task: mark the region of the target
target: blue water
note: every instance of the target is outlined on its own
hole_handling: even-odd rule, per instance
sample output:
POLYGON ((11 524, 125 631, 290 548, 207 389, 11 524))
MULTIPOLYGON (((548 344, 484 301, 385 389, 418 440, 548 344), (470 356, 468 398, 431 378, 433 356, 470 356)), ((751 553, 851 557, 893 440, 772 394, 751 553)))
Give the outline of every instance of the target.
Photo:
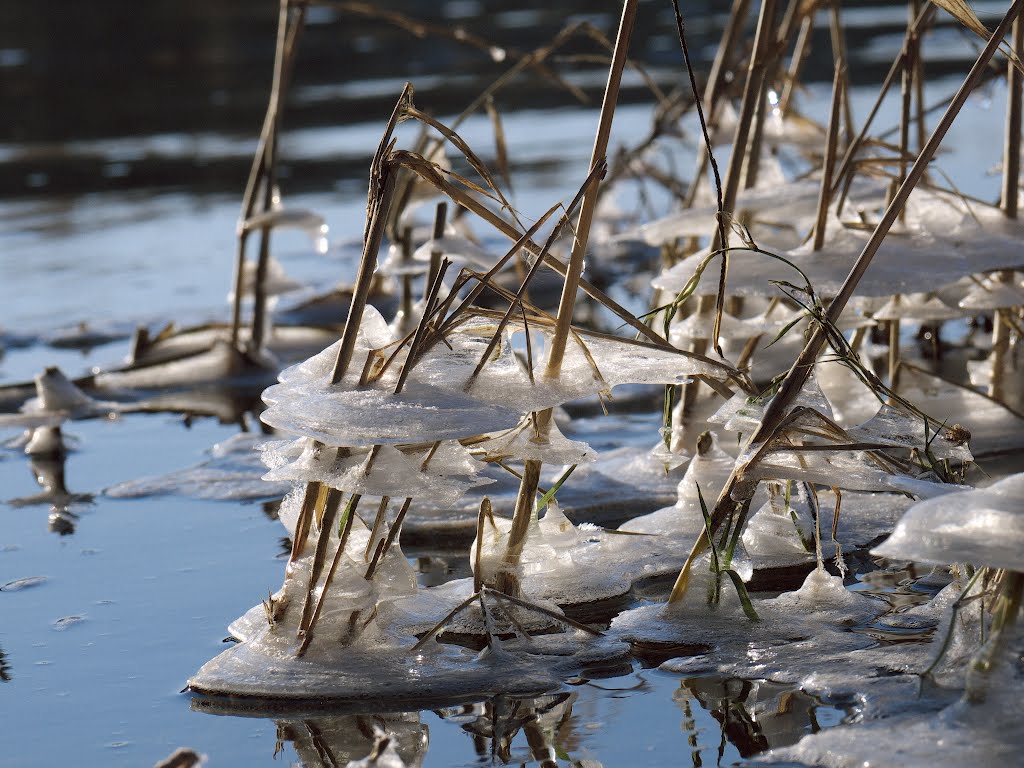
MULTIPOLYGON (((46 580, 18 591, 0 591, 0 679, 1 766, 146 766, 184 745, 209 755, 211 765, 282 765, 301 759, 286 737, 277 756, 279 729, 274 720, 195 713, 182 689, 189 675, 222 649, 227 624, 282 582, 282 527, 257 503, 207 502, 175 497, 119 500, 100 495, 110 484, 183 468, 201 460, 207 447, 236 433, 237 427, 199 418, 186 427, 181 417, 130 415, 118 419, 81 421, 66 428, 80 443, 65 465, 68 490, 95 497, 56 515, 47 503, 23 507, 6 502, 40 492, 28 461, 16 450, 0 450, 0 584, 37 576, 46 580)), ((0 334, 7 334, 9 350, 0 358, 0 383, 19 381, 54 363, 71 375, 116 362, 128 351, 125 340, 84 353, 44 346, 43 335, 86 320, 96 330, 225 318, 242 176, 230 190, 164 186, 67 193, 47 192, 45 177, 23 194, 0 199, 0 334)), ((572 716, 557 734, 556 745, 567 755, 612 766, 733 765, 742 755, 718 718, 676 676, 639 668, 627 677, 571 685, 572 716)), ((513 176, 518 199, 528 215, 537 215, 555 200, 569 198, 585 173, 595 112, 575 107, 510 113, 505 122, 513 157, 531 166, 513 176), (544 142, 536 142, 538 124, 544 127, 544 142)), ((334 242, 350 241, 362 232, 365 166, 381 125, 375 114, 347 126, 304 125, 285 135, 281 151, 294 158, 343 157, 357 170, 321 189, 284 190, 287 204, 317 209, 328 218, 334 242)), ((991 198, 998 184, 988 170, 997 163, 1002 127, 1000 86, 978 95, 949 139, 959 151, 938 161, 965 192, 991 198)), ((114 162, 132 161, 159 147, 166 155, 244 155, 254 147, 252 136, 224 131, 193 143, 187 133, 145 135, 128 152, 118 139, 90 147, 114 162)), ((419 720, 430 732, 426 766, 490 765, 461 724, 424 711, 419 720)), ((275 236, 275 252, 297 277, 330 283, 347 276, 343 250, 319 257, 300 234, 275 236)), ((648 110, 629 106, 617 117, 615 137, 637 137, 648 125, 648 110)), ((488 145, 487 120, 470 121, 464 132, 472 145, 488 145)), ((836 724, 845 712, 811 704, 818 726, 836 724)), ((529 761, 522 732, 513 740, 513 762, 529 761)), ((818 85, 806 102, 822 113, 828 97, 818 85)), ((809 721, 785 730, 785 744, 812 727, 809 721)), ((871 94, 857 90, 854 107, 863 114, 871 94)), ((880 124, 893 124, 894 104, 888 103, 880 124)), ((24 148, 16 143, 4 146, 5 161, 24 148)), ((0 51, 0 68, 22 60, 10 55, 0 51)), ((947 92, 951 82, 929 89, 933 97, 947 92)))

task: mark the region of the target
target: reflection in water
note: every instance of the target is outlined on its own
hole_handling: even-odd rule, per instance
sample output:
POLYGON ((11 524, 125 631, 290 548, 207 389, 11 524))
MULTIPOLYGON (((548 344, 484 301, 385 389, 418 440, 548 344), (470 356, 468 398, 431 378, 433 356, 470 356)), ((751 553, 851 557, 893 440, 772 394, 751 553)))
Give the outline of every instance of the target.
POLYGON ((444 719, 459 723, 464 731, 471 735, 475 754, 481 758, 489 758, 491 763, 507 764, 534 761, 543 768, 555 768, 557 764, 556 756, 567 754, 571 739, 572 706, 577 697, 576 693, 562 692, 557 694, 528 698, 496 697, 483 703, 441 710, 436 713, 444 719), (527 744, 517 747, 514 741, 521 732, 527 744))
MULTIPOLYGON (((600 768, 602 753, 644 755, 660 764, 733 766, 764 751, 793 744, 803 736, 840 723, 849 712, 825 704, 790 685, 711 674, 683 679, 660 673, 641 672, 607 681, 578 680, 568 689, 532 697, 495 696, 479 702, 409 713, 317 714, 275 717, 277 737, 273 752, 287 763, 294 749, 295 764, 310 768, 373 766, 471 765, 600 768), (656 712, 670 696, 682 711, 681 734, 672 727, 675 717, 662 718, 656 712), (635 720, 627 712, 639 708, 648 713, 635 720), (618 742, 625 729, 629 734, 629 747, 618 742), (434 741, 431 757, 427 759, 431 735, 434 741)), ((221 714, 240 714, 229 702, 193 699, 193 708, 221 714)))
MULTIPOLYGON (((67 453, 60 435, 59 428, 40 427, 35 432, 42 430, 57 430, 57 440, 53 444, 59 446, 59 450, 51 450, 29 456, 29 467, 35 480, 42 489, 40 493, 12 499, 8 503, 14 507, 21 507, 50 504, 49 521, 49 530, 62 536, 74 533, 78 515, 73 510, 73 505, 93 503, 93 494, 70 493, 65 483, 65 465, 67 453)), ((28 442, 31 448, 35 437, 28 442)))
POLYGON ((715 752, 715 766, 732 764, 731 760, 724 762, 727 746, 731 745, 744 759, 771 749, 793 744, 806 734, 818 732, 821 728, 836 724, 846 713, 824 704, 790 685, 718 676, 683 679, 673 698, 683 711, 682 729, 688 734, 693 766, 705 765, 710 745, 701 741, 693 703, 709 713, 720 726, 720 736, 715 752))
POLYGON ((11 669, 8 663, 6 654, 1 647, 0 650, 0 682, 10 682, 12 678, 11 669))
POLYGON ((329 715, 298 719, 282 719, 277 721, 277 740, 274 752, 275 759, 285 751, 285 745, 289 744, 294 749, 303 768, 332 768, 342 766, 371 754, 376 750, 383 752, 386 748, 382 743, 385 738, 407 767, 416 768, 422 764, 429 742, 427 726, 421 723, 418 713, 392 713, 367 715, 329 715))
MULTIPOLYGON (((446 724, 458 726, 471 738, 471 747, 459 763, 505 765, 534 764, 547 768, 557 768, 559 758, 570 759, 569 755, 579 749, 580 740, 573 726, 573 704, 579 695, 576 691, 524 698, 498 696, 480 703, 449 707, 432 712, 446 724)), ((278 719, 274 759, 294 748, 299 764, 305 768, 331 768, 350 765, 367 766, 398 766, 391 756, 396 755, 407 768, 419 768, 425 760, 429 744, 429 726, 420 720, 426 712, 407 713, 343 714, 278 719)), ((591 759, 584 763, 591 768, 600 768, 600 763, 591 759)))

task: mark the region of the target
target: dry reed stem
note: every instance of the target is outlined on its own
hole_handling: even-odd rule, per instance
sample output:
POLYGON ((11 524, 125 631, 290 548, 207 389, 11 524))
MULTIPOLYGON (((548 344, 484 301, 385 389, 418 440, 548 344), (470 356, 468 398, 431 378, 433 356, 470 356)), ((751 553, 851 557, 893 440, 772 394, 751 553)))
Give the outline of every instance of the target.
POLYGON ((800 73, 804 62, 810 50, 811 34, 813 30, 814 18, 814 12, 803 15, 800 21, 800 27, 787 71, 784 78, 778 104, 779 111, 784 117, 789 115, 794 93, 800 78, 800 73))
MULTIPOLYGON (((699 144, 696 168, 691 185, 684 200, 684 209, 694 206, 710 163, 715 176, 718 193, 720 198, 721 183, 708 132, 708 126, 716 126, 721 94, 724 90, 725 75, 731 63, 731 57, 738 48, 738 41, 743 29, 749 10, 750 0, 734 0, 731 12, 715 55, 702 99, 698 95, 691 66, 687 66, 695 98, 701 102, 702 107, 698 114, 701 120, 705 141, 699 144)), ((673 3, 677 27, 685 61, 690 60, 686 46, 681 14, 678 8, 678 2, 673 3)))
MULTIPOLYGON (((759 444, 773 435, 790 405, 803 386, 827 337, 827 327, 834 326, 878 249, 906 202, 910 194, 920 180, 957 115, 976 86, 1007 32, 1024 7, 1024 0, 1014 0, 954 97, 894 198, 887 208, 828 310, 824 323, 816 324, 810 337, 781 384, 777 393, 768 405, 761 421, 748 440, 747 446, 759 444)), ((743 463, 735 466, 711 513, 711 532, 713 536, 738 503, 732 497, 749 464, 743 463)), ((677 579, 668 602, 677 603, 685 595, 693 563, 708 545, 707 535, 700 534, 677 579)))
POLYGON ((431 316, 435 309, 438 294, 443 283, 443 279, 451 262, 444 258, 433 282, 429 287, 425 298, 423 312, 410 345, 408 354, 400 372, 394 391, 396 395, 401 393, 416 362, 422 352, 421 345, 430 323, 431 316))
POLYGON ((411 497, 407 497, 404 501, 396 517, 395 521, 389 529, 388 536, 377 549, 364 577, 367 580, 372 579, 376 569, 381 559, 390 549, 400 534, 401 528, 413 500, 411 497))
POLYGON ((363 555, 364 561, 368 561, 371 553, 370 551, 377 539, 380 529, 386 520, 386 512, 391 500, 389 496, 383 496, 379 504, 378 508, 363 555))
MULTIPOLYGON (((266 212, 272 210, 277 170, 277 149, 281 123, 283 84, 290 12, 290 0, 280 0, 279 19, 272 89, 268 111, 272 116, 272 125, 263 156, 263 171, 262 175, 263 191, 262 209, 266 212)), ((262 348, 266 305, 266 274, 270 257, 271 226, 262 226, 260 234, 260 243, 254 279, 254 299, 250 335, 252 351, 258 351, 262 348)), ((295 25, 300 28, 303 22, 301 14, 295 25)))
POLYGON ((816 221, 814 226, 812 247, 816 252, 821 249, 825 240, 829 206, 831 202, 832 174, 836 156, 840 117, 839 113, 844 101, 845 70, 837 59, 834 79, 830 115, 826 138, 826 149, 823 162, 816 221))
MULTIPOLYGON (((904 38, 903 48, 890 67, 882 83, 875 101, 857 136, 850 142, 835 175, 833 195, 838 191, 840 185, 851 181, 854 168, 854 158, 864 144, 874 120, 897 74, 901 72, 906 63, 906 52, 911 36, 916 35, 930 22, 934 15, 935 7, 932 3, 928 3, 908 30, 904 38)), ((846 198, 845 189, 839 200, 838 212, 842 210, 846 198)))
MULTIPOLYGON (((775 0, 762 0, 754 42, 754 47, 750 60, 743 92, 742 101, 732 144, 733 150, 725 177, 720 203, 718 226, 712 238, 711 251, 728 248, 728 231, 721 219, 725 216, 733 217, 743 175, 744 155, 743 149, 747 147, 766 70, 770 42, 774 37, 775 0)), ((723 313, 729 260, 727 251, 723 251, 716 304, 716 311, 712 342, 713 347, 719 355, 723 355, 719 339, 721 330, 721 317, 723 313)))
POLYGON ((367 299, 376 269, 378 252, 382 242, 388 209, 393 200, 395 180, 393 171, 386 159, 394 129, 411 98, 412 89, 408 82, 400 95, 371 164, 367 223, 364 232, 364 246, 355 284, 353 288, 349 311, 331 378, 333 384, 340 382, 350 364, 367 299))
MULTIPOLYGON (((558 310, 558 323, 548 351, 545 375, 556 379, 559 374, 571 323, 577 292, 579 287, 590 230, 598 198, 596 186, 588 186, 584 195, 576 228, 576 234, 570 256, 558 310)), ((628 47, 635 21, 638 0, 624 0, 622 13, 603 101, 590 164, 591 170, 605 164, 615 108, 617 103, 622 72, 626 63, 628 47)))
MULTIPOLYGON (((442 201, 437 204, 432 233, 433 240, 437 241, 444 237, 447 214, 447 202, 442 201)), ((429 267, 425 286, 429 286, 434 279, 440 267, 442 252, 437 246, 431 249, 429 267)))
MULTIPOLYGON (((313 594, 326 560, 326 555, 329 544, 331 530, 343 496, 342 492, 333 488, 328 488, 326 494, 317 542, 315 549, 308 583, 299 624, 300 631, 304 630, 308 625, 314 607, 313 600, 313 594)), ((309 484, 323 488, 320 484, 309 484)))
MULTIPOLYGON (((1019 194, 1019 178, 1021 170, 1022 94, 1022 84, 1024 77, 1018 68, 1009 67, 1007 74, 1007 111, 1005 131, 1001 204, 1006 216, 1011 219, 1016 219, 1018 214, 1019 194)), ((1024 20, 1018 18, 1013 27, 1013 47, 1017 57, 1024 60, 1024 20)))
POLYGON ((279 17, 278 42, 275 51, 275 60, 271 94, 244 193, 240 216, 233 284, 234 288, 230 339, 233 347, 238 348, 241 323, 241 311, 246 243, 250 232, 243 224, 254 214, 257 188, 264 177, 269 149, 277 129, 281 100, 281 91, 286 88, 292 70, 304 19, 304 11, 300 11, 289 25, 285 8, 288 0, 283 0, 279 17), (284 34, 284 48, 280 48, 282 36, 284 34))
MULTIPOLYGON (((325 579, 314 609, 305 626, 300 625, 298 635, 300 643, 296 651, 295 656, 302 656, 312 639, 314 630, 328 595, 329 589, 345 551, 358 505, 361 498, 361 494, 352 494, 346 508, 347 513, 343 530, 341 533, 337 550, 325 579)), ((309 597, 315 589, 315 583, 311 579, 309 597)), ((323 534, 329 534, 328 530, 321 530, 321 539, 328 538, 323 534)))

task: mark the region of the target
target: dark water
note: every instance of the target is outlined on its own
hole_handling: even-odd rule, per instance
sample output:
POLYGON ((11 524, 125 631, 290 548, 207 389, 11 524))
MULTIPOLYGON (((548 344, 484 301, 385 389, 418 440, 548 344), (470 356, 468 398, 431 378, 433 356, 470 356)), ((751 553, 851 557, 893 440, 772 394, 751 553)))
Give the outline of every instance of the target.
MULTIPOLYGON (((0 336, 8 350, 0 359, 0 383, 21 380, 54 363, 73 374, 118 360, 128 349, 124 339, 84 353, 46 345, 54 330, 84 321, 117 337, 135 323, 224 317, 238 202, 267 98, 277 8, 272 2, 20 2, 2 0, 0 12, 0 336)), ((181 689, 188 675, 221 650, 226 624, 282 581, 282 528, 260 503, 194 501, 172 497, 115 501, 100 494, 114 483, 177 469, 200 461, 206 448, 238 431, 213 419, 134 415, 70 425, 80 447, 61 468, 70 497, 39 497, 44 470, 13 449, 0 451, 0 584, 17 584, 0 592, 0 766, 149 765, 183 744, 210 755, 210 765, 334 764, 329 740, 314 735, 344 730, 351 758, 365 754, 370 744, 354 722, 286 722, 195 713, 181 689)), ((411 78, 423 109, 450 116, 504 68, 474 47, 412 34, 377 20, 320 8, 311 10, 282 137, 285 200, 324 212, 336 240, 348 240, 362 232, 366 164, 402 82, 411 78)), ((750 681, 683 680, 650 669, 612 680, 577 681, 555 744, 566 756, 617 765, 725 765, 843 718, 844 711, 750 681)), ((572 191, 586 167, 595 113, 550 83, 533 76, 499 97, 514 158, 523 159, 513 178, 524 205, 536 209, 572 191)), ((615 2, 500 3, 489 0, 451 0, 441 3, 390 2, 387 7, 451 29, 461 26, 500 46, 528 50, 546 41, 569 20, 588 20, 610 34, 618 12, 615 2)), ((426 766, 476 765, 530 760, 525 734, 513 730, 509 751, 479 733, 512 709, 551 703, 497 701, 470 713, 422 713, 405 748, 425 729, 430 734, 426 766)), ((859 2, 850 11, 855 80, 876 78, 904 15, 900 6, 859 2)), ((666 89, 682 82, 670 3, 643 2, 634 51, 666 89)), ((275 239, 275 251, 299 277, 330 280, 346 274, 341 249, 319 257, 300 234, 275 239)), ((693 51, 703 64, 709 60, 725 3, 684 3, 693 51)), ((631 79, 615 129, 624 141, 650 126, 641 87, 631 79)), ((961 136, 1000 135, 1001 115, 980 95, 961 136)), ((979 155, 958 159, 970 192, 991 193, 985 142, 977 142, 979 155)), ((596 98, 603 78, 592 64, 561 63, 568 78, 596 98)), ((808 64, 811 107, 824 109, 825 55, 817 52, 808 64)), ((934 71, 953 70, 972 43, 953 33, 934 71)), ((469 121, 464 133, 490 157, 487 121, 469 121)), ((870 94, 858 92, 856 104, 862 110, 870 94)), ((566 53, 594 50, 577 42, 566 53)), ((822 52, 827 30, 815 31, 822 52)))

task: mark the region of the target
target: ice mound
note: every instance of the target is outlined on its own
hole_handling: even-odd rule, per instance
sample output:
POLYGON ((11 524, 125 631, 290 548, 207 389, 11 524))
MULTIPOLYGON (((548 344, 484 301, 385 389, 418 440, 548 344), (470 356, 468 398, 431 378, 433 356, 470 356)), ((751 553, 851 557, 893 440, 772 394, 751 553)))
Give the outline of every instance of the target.
POLYGON ((1010 476, 985 488, 956 493, 922 501, 910 508, 899 522, 889 539, 873 550, 874 554, 897 559, 939 564, 963 562, 1024 572, 1024 473, 1010 476))

